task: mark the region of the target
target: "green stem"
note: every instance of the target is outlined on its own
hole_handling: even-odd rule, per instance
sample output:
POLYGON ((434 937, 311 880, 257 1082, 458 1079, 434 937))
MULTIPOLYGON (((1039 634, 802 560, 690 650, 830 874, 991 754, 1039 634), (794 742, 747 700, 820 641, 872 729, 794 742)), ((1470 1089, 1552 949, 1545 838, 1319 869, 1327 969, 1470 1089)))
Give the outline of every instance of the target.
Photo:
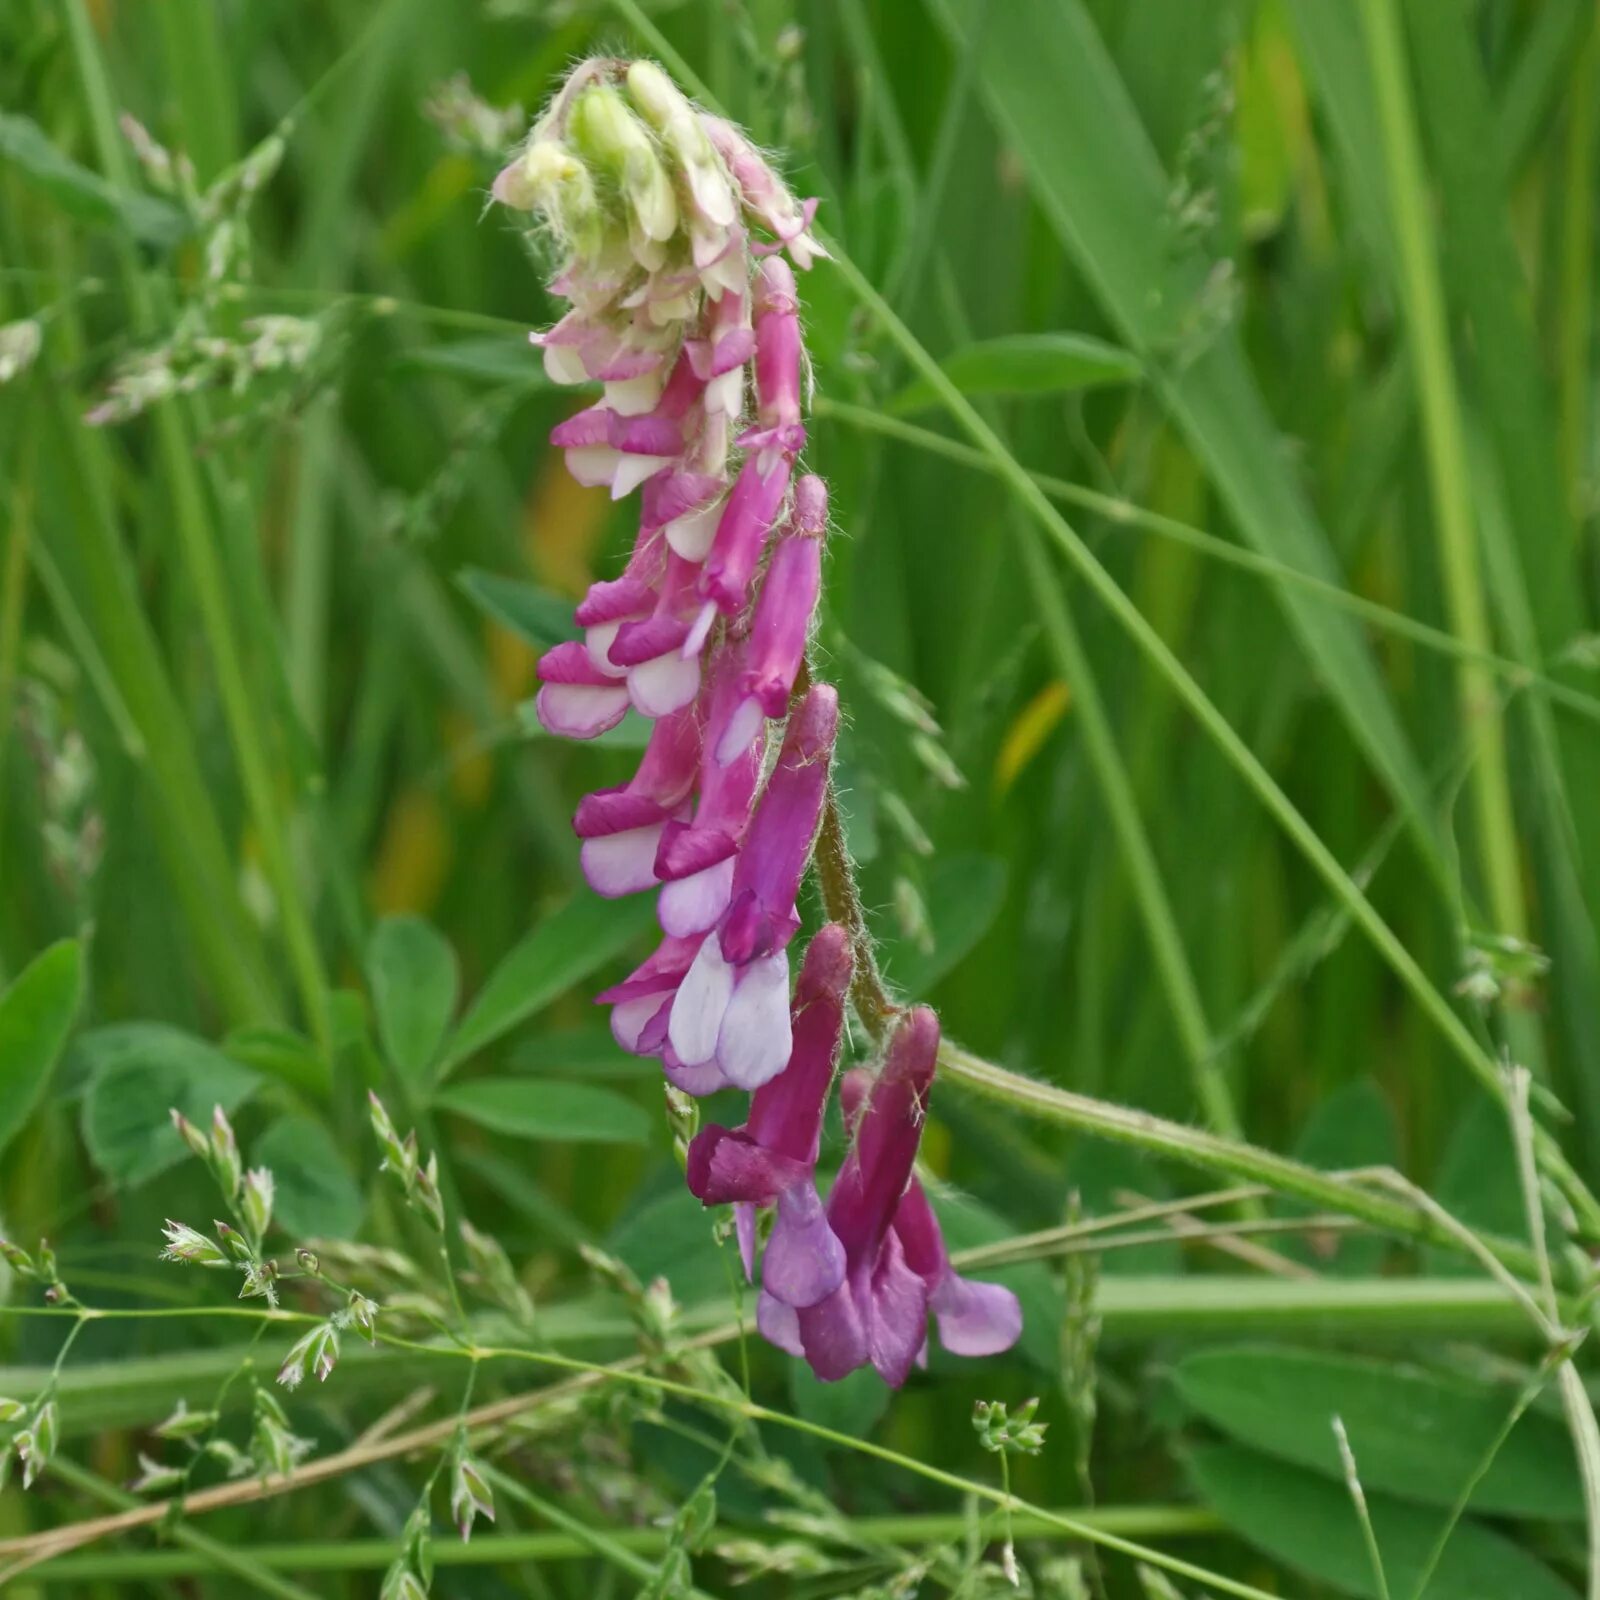
MULTIPOLYGON (((173 1579, 196 1575, 206 1569, 206 1560, 189 1550, 149 1550, 64 1556, 40 1565, 29 1575, 38 1584, 173 1579)), ((446 1539, 434 1544, 434 1563, 439 1568, 490 1566, 583 1559, 594 1554, 590 1541, 569 1532, 476 1536, 469 1544, 446 1539)), ((1173 1539, 1205 1536, 1222 1530, 1221 1521, 1209 1511, 1180 1504, 1052 1510, 1047 1515, 1072 1515, 1089 1526, 1130 1537, 1173 1539)), ((259 1569, 316 1572, 376 1570, 386 1566, 395 1553, 392 1540, 368 1539, 250 1546, 249 1561, 259 1569)), ((865 1540, 908 1546, 946 1542, 964 1537, 971 1523, 959 1512, 852 1518, 851 1528, 865 1540)), ((664 1550, 669 1533, 658 1528, 624 1528, 606 1535, 615 1549, 646 1555, 664 1550)), ((1059 1537, 1058 1530, 1044 1517, 1014 1511, 1011 1531, 1018 1540, 1046 1540, 1059 1537)), ((739 1529, 741 1538, 774 1538, 770 1528, 739 1529)))

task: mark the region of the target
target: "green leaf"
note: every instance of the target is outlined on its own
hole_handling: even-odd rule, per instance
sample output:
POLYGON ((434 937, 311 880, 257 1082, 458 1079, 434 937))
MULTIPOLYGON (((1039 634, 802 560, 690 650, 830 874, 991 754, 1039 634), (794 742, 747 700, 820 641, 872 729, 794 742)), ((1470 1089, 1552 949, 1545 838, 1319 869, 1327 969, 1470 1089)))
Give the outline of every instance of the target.
POLYGON ((82 1110, 82 1132, 92 1160, 114 1182, 125 1187, 142 1183, 177 1163, 188 1153, 170 1122, 169 1110, 174 1107, 199 1126, 209 1122, 214 1105, 232 1113, 255 1089, 258 1075, 239 1066, 213 1046, 174 1027, 158 1023, 124 1023, 91 1031, 80 1038, 75 1051, 87 1062, 91 1079, 82 1110))
POLYGON ((803 1361, 793 1360, 787 1363, 791 1401, 796 1412, 804 1420, 854 1438, 868 1438, 888 1407, 892 1392, 870 1365, 859 1368, 840 1381, 824 1382, 816 1378, 803 1361))
POLYGON ((454 376, 499 385, 512 384, 532 390, 553 388, 544 371, 540 354, 525 338, 491 335, 405 351, 394 363, 398 369, 442 372, 454 376))
POLYGON ((82 953, 77 941, 65 940, 50 946, 25 967, 0 997, 0 1153, 22 1127, 40 1101, 77 1012, 82 987, 82 953))
MULTIPOLYGON (((1189 1355, 1175 1370, 1174 1382, 1182 1398, 1201 1416, 1239 1442, 1342 1482, 1342 1469, 1329 1418, 1342 1417, 1366 1488, 1442 1507, 1452 1506, 1515 1405, 1516 1393, 1381 1362, 1271 1346, 1238 1346, 1189 1355)), ((1518 1421, 1471 1499, 1478 1511, 1545 1518, 1582 1519, 1584 1508, 1569 1437, 1553 1418, 1532 1410, 1518 1421)))
MULTIPOLYGON (((1326 1172, 1397 1165, 1399 1155, 1399 1139, 1392 1108, 1378 1085, 1368 1077, 1339 1088, 1315 1108, 1292 1152, 1303 1162, 1326 1172)), ((1279 1247, 1287 1256, 1342 1275, 1376 1275, 1388 1251, 1388 1240, 1373 1234, 1331 1232, 1308 1241, 1297 1236, 1286 1239, 1279 1247)), ((1311 1208, 1282 1201, 1272 1208, 1281 1216, 1307 1215, 1311 1208)))
MULTIPOLYGON (((1347 1487, 1235 1446, 1213 1446, 1192 1451, 1188 1465, 1201 1495, 1222 1518, 1252 1545, 1290 1568, 1326 1582, 1346 1594, 1377 1600, 1380 1593, 1347 1487)), ((1573 1600, 1572 1591, 1518 1545, 1474 1522, 1464 1520, 1454 1531, 1421 1600, 1474 1600, 1515 1596, 1517 1600, 1573 1600)), ((1408 1506, 1368 1492, 1369 1509, 1391 1596, 1412 1596, 1447 1513, 1408 1506)), ((1358 1466, 1365 1484, 1367 1468, 1355 1443, 1358 1466)))
POLYGON ((403 915, 383 919, 373 931, 366 951, 366 970, 373 997, 380 1039, 388 1059, 405 1080, 413 1084, 422 1083, 438 1052, 454 1014, 459 994, 459 972, 454 949, 434 927, 419 916, 403 915))
POLYGON ((302 1034, 291 1029, 267 1025, 247 1025, 230 1031, 223 1043, 224 1050, 232 1059, 249 1068, 278 1078, 302 1091, 314 1094, 326 1092, 326 1070, 314 1044, 302 1034))
POLYGON ((444 1089, 435 1096, 434 1104, 508 1136, 562 1142, 642 1143, 648 1141, 652 1121, 640 1107, 614 1091, 583 1084, 522 1077, 476 1079, 444 1089))
POLYGON ((573 602, 539 586, 468 566, 457 575, 457 584, 486 614, 540 650, 578 637, 580 632, 573 620, 573 602))
POLYGON ((659 1193, 649 1196, 625 1213, 607 1238, 605 1248, 632 1269, 643 1283, 664 1275, 681 1305, 690 1306, 716 1300, 725 1303, 735 1276, 743 1278, 736 1247, 730 1239, 718 1244, 713 1231, 725 1213, 718 1209, 707 1209, 687 1190, 679 1179, 659 1193))
POLYGON ((338 1146, 322 1123, 303 1116, 288 1116, 278 1120, 251 1146, 251 1164, 270 1168, 276 1181, 274 1216, 284 1231, 298 1239, 317 1237, 348 1239, 359 1230, 365 1208, 363 1192, 350 1172, 338 1146))
POLYGON ((545 917, 534 931, 518 944, 492 973, 446 1047, 438 1076, 442 1077, 468 1057, 505 1034, 619 954, 654 921, 654 908, 649 902, 636 899, 608 900, 582 891, 559 910, 545 917))
POLYGON ((530 1039, 518 1045, 511 1054, 510 1063, 513 1070, 532 1074, 632 1080, 660 1081, 660 1066, 653 1059, 636 1056, 623 1051, 606 1027, 561 1030, 530 1039))
POLYGON ((69 214, 96 225, 119 227, 143 243, 165 248, 188 235, 191 223, 180 208, 168 201, 112 185, 98 174, 78 164, 58 149, 36 123, 24 116, 0 112, 0 154, 69 214))
POLYGON ((895 983, 915 999, 923 996, 970 952, 992 925, 1005 899, 1006 865, 995 857, 970 854, 942 856, 929 870, 924 897, 932 933, 932 949, 923 949, 908 938, 893 944, 887 963, 895 983))
MULTIPOLYGON (((1142 372, 1138 359, 1126 351, 1093 337, 1070 333, 1039 333, 1004 336, 967 345, 943 360, 940 365, 959 390, 972 397, 1018 397, 1068 393, 1096 387, 1136 381, 1142 372)), ((901 391, 887 407, 892 413, 903 415, 936 406, 938 398, 927 380, 917 380, 901 391)))

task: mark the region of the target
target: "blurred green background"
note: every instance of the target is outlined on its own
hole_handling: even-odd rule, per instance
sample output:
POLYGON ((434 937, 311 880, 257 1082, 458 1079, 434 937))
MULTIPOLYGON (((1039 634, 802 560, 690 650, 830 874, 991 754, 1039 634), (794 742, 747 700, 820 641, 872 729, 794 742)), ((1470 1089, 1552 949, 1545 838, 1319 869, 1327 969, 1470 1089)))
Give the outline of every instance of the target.
MULTIPOLYGON (((1004 1066, 1338 1168, 1393 1162, 1475 1227, 1524 1231, 1505 1119, 1439 1026, 1441 1012, 1532 1069, 1577 1171, 1600 1177, 1600 749, 1594 512, 1595 12, 1576 0, 691 0, 622 10, 582 0, 314 0, 292 7, 205 0, 7 0, 0 45, 0 979, 65 937, 86 951, 80 1031, 36 1106, 1 1126, 0 1215, 16 1240, 49 1233, 90 1304, 207 1293, 152 1259, 163 1215, 203 1219, 205 1183, 158 1140, 169 1101, 236 1081, 240 1136, 292 1170, 289 1227, 393 1239, 393 1206, 371 1199, 363 1090, 380 1085, 445 1153, 451 1195, 503 1242, 540 1300, 594 1306, 574 1243, 599 1240, 692 1306, 726 1295, 726 1263, 678 1181, 652 1075, 614 1052, 586 997, 647 948, 648 910, 576 901, 575 798, 630 771, 629 749, 558 746, 532 723, 533 663, 590 579, 614 573, 631 541, 630 510, 573 485, 544 437, 575 401, 547 385, 524 335, 555 317, 540 249, 486 200, 496 161, 573 58, 669 48, 821 204, 819 221, 1048 494, 1145 623, 1131 628, 967 438, 843 272, 823 262, 801 282, 817 392, 808 462, 831 481, 835 522, 817 658, 845 696, 840 782, 869 911, 895 985, 940 1007, 948 1036, 1004 1066), (409 1078, 382 986, 452 985, 439 939, 484 1027, 445 1047, 463 1069, 431 1099, 409 1078), (1366 890, 1435 998, 1423 1004, 1310 863, 1316 840, 1366 890), (1305 821, 1298 841, 1252 792, 1244 750, 1305 821), (1163 645, 1210 701, 1198 719, 1175 687, 1163 645)), ((1464 1298, 1425 1340, 1415 1314, 1364 1314, 1338 1284, 1409 1264, 1369 1237, 1270 1240, 1267 1262, 1167 1240, 1104 1255, 1106 1359, 1097 1370, 1086 1319, 1063 1316, 1055 1269, 1032 1265, 1026 1348, 977 1372, 938 1362, 880 1424, 897 1450, 987 1476, 964 1419, 974 1397, 1042 1392, 1062 1443, 1016 1476, 1036 1502, 1079 1504, 1072 1444, 1098 1370, 1100 1431, 1090 1473, 1102 1501, 1210 1504, 1236 1532, 1205 1535, 1207 1564, 1269 1586, 1296 1565, 1338 1593, 1376 1593, 1345 1513, 1277 1507, 1273 1446, 1253 1436, 1183 1463, 1204 1417, 1236 1441, 1245 1429, 1166 1374, 1212 1326, 1186 1280, 1218 1271, 1308 1287, 1319 1337, 1512 1385, 1528 1370, 1479 1340, 1512 1320, 1464 1298), (1298 1561, 1268 1534, 1302 1526, 1298 1561)), ((950 1090, 936 1098, 925 1155, 964 1195, 965 1245, 1181 1191, 1193 1176, 1013 1118, 950 1090)), ((381 1474, 275 1504, 239 1540, 394 1533, 414 1491, 381 1474)), ((949 1499, 839 1453, 802 1464, 847 1512, 926 1509, 949 1499)), ((855 1432, 880 1401, 821 1396, 759 1354, 763 1392, 855 1432)), ((591 1569, 474 1574, 446 1593, 597 1593, 591 1569)), ((1219 1297, 1221 1332, 1291 1338, 1303 1324, 1239 1288, 1219 1297)), ((1582 1561, 1571 1513, 1512 1534, 1546 1558, 1523 1595, 1582 1561)), ((23 1373, 52 1358, 59 1327, 0 1323, 0 1355, 23 1373)), ((626 1470, 673 1492, 700 1459, 643 1438, 626 1470)), ((158 1353, 163 1340, 97 1327, 79 1352, 110 1363, 158 1353)), ((130 1434, 95 1445, 97 1470, 128 1476, 130 1434)), ((356 1430, 329 1386, 321 1434, 356 1430)), ((107 1569, 76 1593, 143 1593, 107 1569)), ((771 1593, 854 1592, 790 1574, 771 1593)), ((116 1423, 154 1421, 161 1399, 105 1413, 116 1423)), ((9 1490, 0 1535, 35 1525, 9 1490)))

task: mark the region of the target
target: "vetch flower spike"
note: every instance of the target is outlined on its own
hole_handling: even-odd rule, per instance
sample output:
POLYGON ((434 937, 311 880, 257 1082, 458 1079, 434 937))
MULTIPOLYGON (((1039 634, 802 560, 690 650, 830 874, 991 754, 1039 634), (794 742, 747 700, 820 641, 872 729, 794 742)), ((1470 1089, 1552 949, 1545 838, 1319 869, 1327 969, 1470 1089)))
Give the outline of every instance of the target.
MULTIPOLYGON (((987 1355, 1016 1341, 1021 1317, 1010 1291, 957 1276, 913 1167, 939 1029, 923 1008, 900 1020, 876 1083, 847 1074, 841 1097, 867 1096, 852 1147, 825 1209, 815 1182, 819 1137, 840 1049, 856 931, 827 926, 811 942, 792 1002, 788 948, 800 928, 796 899, 819 833, 839 715, 836 691, 817 681, 795 702, 821 589, 829 506, 826 484, 802 463, 811 377, 796 276, 825 254, 810 230, 817 202, 795 198, 767 158, 734 125, 695 106, 656 63, 596 57, 572 69, 492 188, 496 201, 533 215, 561 256, 548 289, 567 303, 555 325, 529 336, 554 382, 600 389, 551 433, 574 479, 620 500, 639 490, 638 532, 623 572, 591 582, 573 617, 581 634, 540 659, 537 717, 551 734, 592 740, 633 715, 654 723, 642 762, 630 781, 584 797, 573 820, 588 885, 605 897, 657 890, 661 945, 624 980, 599 994, 622 1049, 661 1060, 675 1140, 691 1189, 706 1205, 732 1203, 745 1267, 754 1274, 758 1209, 774 1212, 762 1262, 758 1322, 767 1336, 834 1378, 869 1362, 897 1385, 924 1350, 930 1310, 949 1349, 987 1355), (698 1127, 691 1099, 736 1087, 754 1095, 743 1125, 698 1127)), ((374 1105, 374 1128, 411 1204, 443 1225, 434 1169, 374 1105)), ((479 1251, 479 1283, 511 1305, 514 1275, 479 1251)))

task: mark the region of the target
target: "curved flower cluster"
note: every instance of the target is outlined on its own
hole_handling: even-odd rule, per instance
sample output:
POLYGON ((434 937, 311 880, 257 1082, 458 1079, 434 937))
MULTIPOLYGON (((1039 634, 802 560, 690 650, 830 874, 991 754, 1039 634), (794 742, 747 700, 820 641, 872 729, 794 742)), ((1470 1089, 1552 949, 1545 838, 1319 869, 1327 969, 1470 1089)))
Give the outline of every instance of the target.
POLYGON ((808 230, 816 202, 799 203, 738 129, 695 108, 653 63, 593 59, 575 69, 493 188, 497 200, 538 215, 565 256, 552 287, 572 308, 535 341, 555 382, 601 384, 603 397, 553 431, 574 478, 620 498, 641 489, 639 533, 622 575, 594 583, 574 613, 582 635, 541 658, 537 715, 550 732, 585 739, 610 730, 632 709, 654 723, 639 769, 626 784, 585 797, 574 818, 586 880, 602 896, 656 890, 663 943, 628 979, 601 995, 622 1048, 659 1058, 670 1082, 696 1097, 734 1086, 755 1093, 744 1129, 705 1128, 690 1148, 689 1185, 706 1204, 737 1201, 747 1268, 754 1272, 755 1208, 775 1208, 762 1268, 762 1330, 831 1378, 870 1361, 896 1384, 922 1349, 930 1307, 950 1348, 981 1354, 1013 1343, 1020 1321, 1010 1294, 951 1276, 931 1211, 911 1175, 938 1034, 932 1012, 911 1012, 861 1113, 855 1143, 824 1212, 814 1181, 822 1116, 835 1072, 850 972, 849 938, 836 926, 814 938, 791 1006, 788 948, 800 926, 795 904, 825 804, 839 712, 834 688, 818 683, 793 700, 820 586, 828 494, 820 477, 797 474, 806 368, 794 274, 823 253, 808 230), (769 771, 769 742, 779 722, 783 733, 769 771))

